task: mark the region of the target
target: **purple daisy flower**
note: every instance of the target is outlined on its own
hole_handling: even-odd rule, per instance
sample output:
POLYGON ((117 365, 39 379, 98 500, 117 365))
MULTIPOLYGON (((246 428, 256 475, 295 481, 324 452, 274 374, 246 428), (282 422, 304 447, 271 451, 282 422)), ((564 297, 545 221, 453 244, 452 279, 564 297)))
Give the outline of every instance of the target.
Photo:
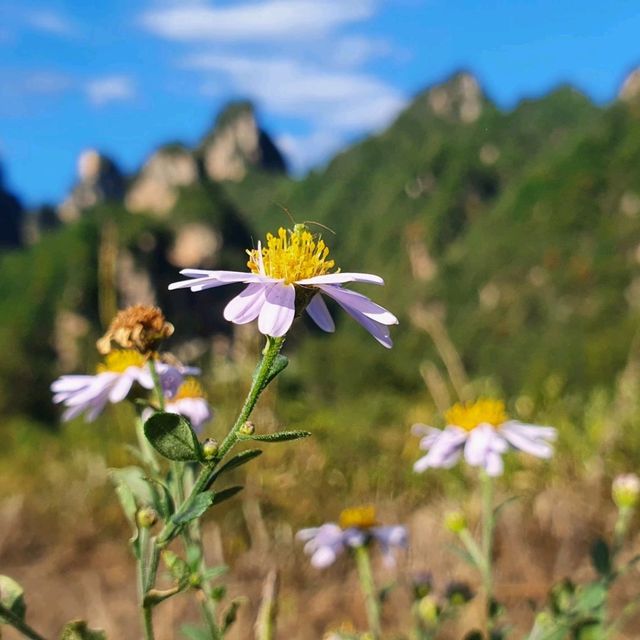
POLYGON ((511 449, 525 452, 540 458, 548 459, 554 454, 551 444, 557 437, 556 429, 546 426, 531 425, 508 419, 503 402, 483 399, 469 405, 455 404, 446 414, 447 426, 442 430, 418 423, 412 427, 413 435, 422 436, 419 447, 429 452, 414 463, 415 472, 422 472, 429 468, 450 468, 455 465, 463 454, 468 464, 483 468, 489 476, 500 476, 503 472, 503 464, 502 455, 511 449))
MULTIPOLYGON (((98 373, 94 375, 63 375, 52 383, 53 403, 65 405, 66 409, 61 418, 67 422, 85 412, 85 421, 92 422, 103 411, 107 403, 117 403, 125 399, 135 382, 148 391, 155 385, 145 357, 136 351, 130 350, 115 350, 105 357, 105 363, 98 366, 98 373)), ((156 362, 156 368, 166 396, 174 396, 185 375, 198 370, 190 368, 174 366, 161 362, 156 362)))
POLYGON ((272 337, 283 337, 290 328, 296 314, 296 300, 319 327, 330 333, 336 329, 321 293, 333 299, 380 343, 389 349, 392 345, 389 326, 399 323, 394 315, 362 294, 343 288, 344 283, 361 282, 380 285, 385 284, 379 276, 362 273, 329 272, 334 266, 334 260, 327 260, 329 250, 323 241, 310 233, 304 225, 295 225, 293 232, 280 227, 277 237, 267 234, 267 246, 248 251, 250 272, 216 271, 186 269, 179 272, 190 279, 170 284, 169 289, 188 288, 195 292, 234 283, 241 283, 249 285, 228 303, 224 311, 224 318, 239 325, 258 319, 259 332, 272 337))
POLYGON ((373 506, 345 509, 340 516, 340 524, 328 523, 316 528, 304 529, 298 532, 296 537, 306 543, 304 549, 305 553, 311 556, 311 564, 317 568, 324 568, 331 565, 345 549, 360 547, 369 544, 374 541, 378 543, 383 553, 385 562, 391 565, 395 564, 394 551, 406 548, 408 539, 407 528, 401 525, 383 526, 377 524, 373 506))

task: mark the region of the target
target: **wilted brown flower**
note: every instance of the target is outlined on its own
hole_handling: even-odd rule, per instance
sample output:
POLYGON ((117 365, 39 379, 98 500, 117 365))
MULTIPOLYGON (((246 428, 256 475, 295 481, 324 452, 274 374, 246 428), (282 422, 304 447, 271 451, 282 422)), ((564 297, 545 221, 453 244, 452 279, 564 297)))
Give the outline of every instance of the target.
POLYGON ((135 305, 119 312, 113 320, 104 336, 97 341, 97 349, 101 354, 106 355, 112 350, 112 342, 124 349, 134 349, 144 354, 154 351, 162 340, 172 335, 174 331, 173 325, 167 322, 160 308, 143 305, 135 305))

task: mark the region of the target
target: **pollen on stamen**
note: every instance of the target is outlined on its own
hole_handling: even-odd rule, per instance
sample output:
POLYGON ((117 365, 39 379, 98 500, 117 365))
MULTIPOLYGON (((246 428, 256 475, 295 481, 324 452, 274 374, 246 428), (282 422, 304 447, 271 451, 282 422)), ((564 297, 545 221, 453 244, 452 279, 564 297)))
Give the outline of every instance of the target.
POLYGON ((496 428, 508 420, 503 401, 488 399, 480 399, 473 403, 458 403, 453 406, 445 413, 445 417, 447 424, 457 426, 467 431, 471 431, 481 424, 489 424, 496 428))
POLYGON ((302 225, 296 225, 293 231, 280 228, 277 235, 267 234, 266 245, 261 248, 261 256, 258 249, 248 250, 249 259, 247 266, 254 273, 260 273, 279 280, 284 280, 285 284, 292 284, 299 280, 325 274, 335 267, 335 261, 327 259, 329 254, 329 249, 321 238, 316 237, 302 225), (263 272, 260 267, 262 257, 263 272))
POLYGON ((205 396, 204 390, 198 380, 192 377, 187 377, 179 388, 172 400, 174 402, 180 399, 189 398, 204 398, 205 396))
POLYGON ((113 350, 105 356, 104 362, 97 365, 97 372, 102 373, 107 372, 122 373, 131 366, 139 367, 143 367, 149 358, 134 350, 113 350))

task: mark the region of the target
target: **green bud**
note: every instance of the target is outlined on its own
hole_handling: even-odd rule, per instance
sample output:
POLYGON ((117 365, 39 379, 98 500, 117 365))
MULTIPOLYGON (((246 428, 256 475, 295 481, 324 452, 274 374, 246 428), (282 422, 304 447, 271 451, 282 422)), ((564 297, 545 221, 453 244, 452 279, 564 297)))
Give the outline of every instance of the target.
POLYGON ((202 447, 202 453, 205 460, 210 461, 215 457, 218 452, 219 446, 218 441, 212 438, 208 438, 203 442, 202 447))
POLYGON ((189 583, 189 585, 193 588, 197 588, 201 587, 202 582, 199 574, 194 572, 190 574, 188 579, 189 583))
POLYGON ((138 527, 143 528, 151 528, 158 520, 158 515, 156 511, 151 507, 145 507, 138 510, 136 514, 136 520, 138 527))
POLYGON ((254 423, 250 421, 246 421, 240 428, 239 430, 240 434, 244 435, 249 436, 253 435, 255 432, 255 427, 254 423))
POLYGON ((444 521, 445 528, 456 535, 467 529, 467 523, 465 515, 460 511, 454 511, 446 513, 444 521))
POLYGON ((630 473, 617 476, 612 483, 612 497, 615 504, 621 509, 630 509, 637 506, 640 495, 640 479, 635 473, 630 473))
POLYGON ((437 601, 433 596, 427 595, 418 602, 417 611, 421 621, 428 625, 432 625, 437 624, 440 611, 437 601))
POLYGON ((470 587, 467 583, 463 582, 452 581, 447 586, 445 594, 448 601, 452 606, 460 606, 467 603, 474 598, 474 594, 470 587))

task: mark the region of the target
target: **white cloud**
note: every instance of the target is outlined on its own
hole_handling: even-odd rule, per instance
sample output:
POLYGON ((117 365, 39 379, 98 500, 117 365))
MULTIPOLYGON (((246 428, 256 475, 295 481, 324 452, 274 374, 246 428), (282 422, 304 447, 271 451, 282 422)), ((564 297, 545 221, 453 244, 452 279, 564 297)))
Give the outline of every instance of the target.
POLYGON ((70 37, 74 37, 78 35, 78 27, 68 18, 58 13, 48 10, 39 10, 27 13, 24 17, 25 22, 33 29, 53 35, 66 38, 70 37))
POLYGON ((299 135, 283 134, 276 139, 276 144, 284 153, 294 173, 299 173, 326 160, 343 147, 345 141, 343 137, 328 130, 318 130, 306 135, 299 135))
POLYGON ((300 40, 325 35, 344 25, 366 19, 374 13, 373 0, 260 0, 215 7, 207 3, 193 3, 158 7, 147 11, 140 18, 141 25, 149 31, 164 38, 186 41, 266 42, 300 40))
POLYGON ((316 125, 321 124, 347 130, 360 131, 385 125, 405 103, 405 99, 394 89, 375 77, 360 72, 330 69, 285 58, 257 58, 220 54, 201 54, 188 57, 184 63, 186 67, 212 72, 214 79, 205 81, 203 91, 219 93, 221 79, 226 81, 233 91, 257 100, 267 110, 286 116, 310 118, 316 125))
POLYGON ((131 77, 124 75, 112 75, 90 80, 85 84, 84 90, 90 102, 96 106, 103 106, 112 102, 126 102, 135 98, 137 93, 134 81, 131 77))

